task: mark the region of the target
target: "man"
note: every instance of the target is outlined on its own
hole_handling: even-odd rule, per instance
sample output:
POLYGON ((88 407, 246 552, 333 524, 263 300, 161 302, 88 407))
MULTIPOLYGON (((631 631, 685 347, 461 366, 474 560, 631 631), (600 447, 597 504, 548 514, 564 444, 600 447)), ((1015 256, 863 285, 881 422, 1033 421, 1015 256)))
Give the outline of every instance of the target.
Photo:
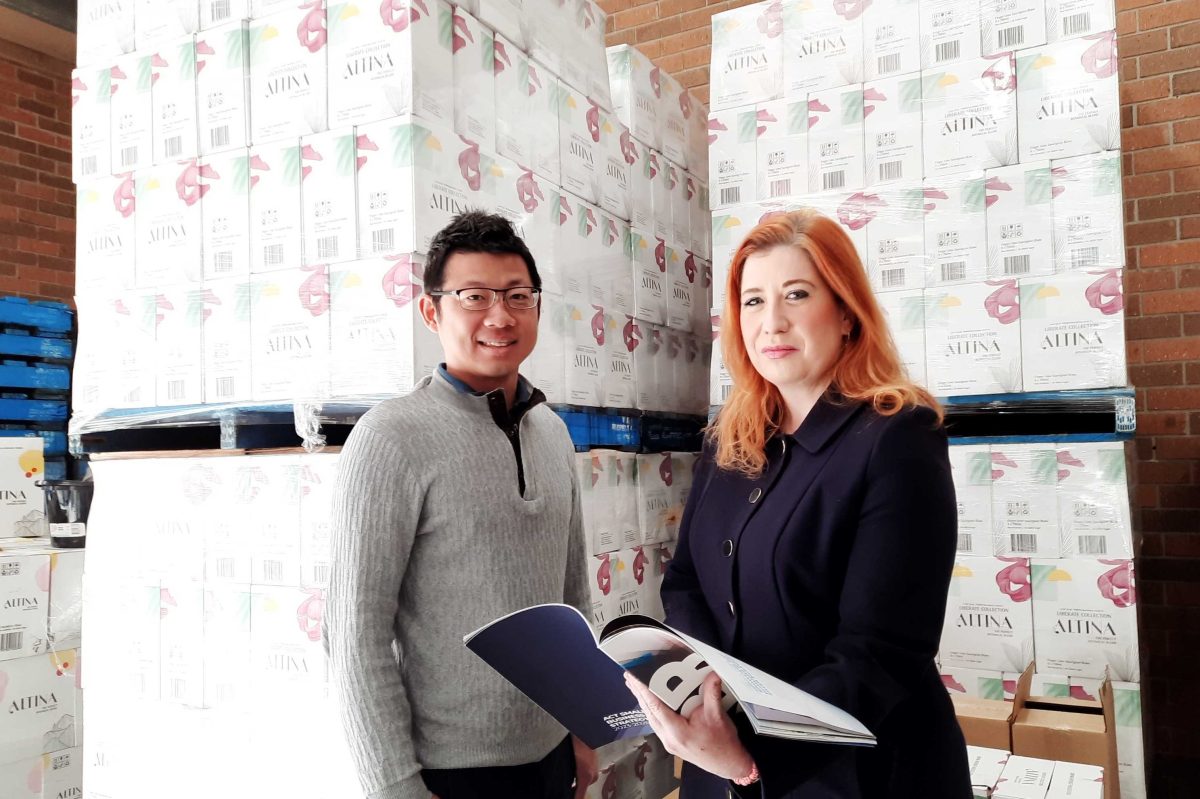
POLYGON ((569 799, 583 796, 597 772, 595 755, 464 646, 463 636, 500 616, 537 603, 566 602, 586 611, 589 606, 583 529, 570 440, 565 426, 517 370, 537 343, 541 281, 529 250, 504 217, 467 211, 438 233, 429 250, 420 309, 425 325, 439 336, 446 361, 407 396, 385 401, 362 417, 342 450, 332 526, 333 565, 325 615, 325 641, 349 743, 368 799, 569 799))

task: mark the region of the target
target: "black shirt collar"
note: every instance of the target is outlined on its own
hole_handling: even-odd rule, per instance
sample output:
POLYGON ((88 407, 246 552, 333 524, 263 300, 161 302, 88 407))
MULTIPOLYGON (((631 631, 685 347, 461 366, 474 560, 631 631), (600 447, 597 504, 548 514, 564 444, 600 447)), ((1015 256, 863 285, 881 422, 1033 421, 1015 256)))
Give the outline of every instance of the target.
POLYGON ((819 399, 796 431, 789 436, 808 452, 814 454, 820 451, 865 404, 859 401, 850 400, 833 391, 828 391, 819 399))

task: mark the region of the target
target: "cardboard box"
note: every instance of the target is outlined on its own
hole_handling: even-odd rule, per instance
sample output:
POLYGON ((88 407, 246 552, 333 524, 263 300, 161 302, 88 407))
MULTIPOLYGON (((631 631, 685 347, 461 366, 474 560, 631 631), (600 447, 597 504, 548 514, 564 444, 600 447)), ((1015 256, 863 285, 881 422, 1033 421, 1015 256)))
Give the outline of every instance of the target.
POLYGON ((712 177, 710 203, 712 210, 723 209, 753 200, 757 196, 758 110, 756 106, 750 106, 712 112, 709 116, 709 172, 712 177))
POLYGON ((1042 161, 986 170, 986 217, 988 232, 989 278, 1004 279, 1051 274, 1054 270, 1053 246, 1052 187, 1050 163, 1042 161))
POLYGON ((480 22, 496 31, 497 35, 506 37, 517 48, 521 50, 526 49, 526 38, 524 30, 524 12, 522 0, 479 0, 477 15, 480 22))
POLYGON ((708 115, 706 106, 689 90, 684 111, 687 136, 686 145, 688 170, 706 184, 709 178, 708 165, 708 132, 707 127, 708 115))
POLYGON ((922 144, 921 76, 915 75, 879 79, 864 85, 864 107, 866 170, 866 180, 869 185, 903 182, 919 182, 923 167, 922 144))
POLYGON ((1145 758, 1142 726, 1141 693, 1139 684, 1126 682, 1112 682, 1114 714, 1116 726, 1117 748, 1120 792, 1124 799, 1144 799, 1147 795, 1145 758))
POLYGON ((152 78, 152 55, 148 53, 121 55, 111 65, 110 95, 111 167, 114 171, 136 171, 153 164, 153 110, 151 94, 152 78))
POLYGON ((365 256, 426 252, 433 236, 459 214, 470 208, 489 208, 494 206, 498 179, 491 169, 494 156, 481 150, 477 145, 411 115, 357 128, 357 178, 359 243, 365 256))
POLYGON ((137 238, 135 206, 136 185, 132 172, 122 175, 89 179, 78 186, 76 196, 76 265, 75 270, 76 294, 90 296, 133 287, 135 279, 134 269, 137 238))
POLYGON ((922 36, 921 59, 921 69, 930 69, 962 60, 978 59, 981 55, 980 12, 976 3, 965 4, 952 0, 923 0, 919 5, 922 36))
POLYGON ((1028 560, 1019 558, 991 558, 959 556, 954 567, 939 657, 943 669, 963 668, 992 671, 1018 671, 1034 659, 1034 628, 1030 601, 1032 596, 1028 560))
POLYGON ((272 273, 256 277, 252 283, 251 324, 251 359, 252 395, 255 400, 321 399, 329 396, 329 350, 330 340, 328 267, 312 266, 272 273))
POLYGON ((855 191, 865 185, 864 97, 862 85, 811 93, 809 100, 809 192, 855 191))
MULTIPOLYGON (((152 105, 153 163, 160 164, 195 157, 199 154, 199 109, 197 100, 196 53, 195 38, 190 33, 183 37, 162 42, 152 58, 152 80, 151 97, 152 105)), ((192 3, 192 12, 197 9, 192 3)), ((161 5, 154 3, 156 9, 161 5)))
POLYGON ((1051 43, 1067 38, 1096 34, 1116 28, 1114 5, 1104 0, 1046 0, 1046 31, 1047 41, 1051 43))
POLYGON ((76 650, 67 650, 0 661, 0 679, 6 686, 5 702, 7 713, 6 722, 0 729, 0 744, 5 754, 5 760, 21 760, 76 747, 75 714, 76 650))
POLYGON ((302 263, 302 248, 303 244, 301 189, 302 175, 301 148, 297 138, 269 145, 257 146, 250 150, 250 270, 252 274, 299 267, 302 263))
POLYGON ((199 161, 199 180, 200 206, 203 225, 202 248, 204 281, 246 277, 249 273, 250 255, 250 158, 248 150, 240 149, 207 156, 199 161))
POLYGON ((57 550, 49 553, 50 571, 49 616, 48 624, 50 645, 56 651, 76 649, 81 645, 81 625, 83 604, 82 591, 82 581, 84 566, 84 550, 57 550))
POLYGON ((454 123, 453 57, 452 53, 453 11, 444 0, 430 0, 422 8, 385 5, 378 14, 368 13, 349 3, 332 3, 328 16, 329 122, 332 128, 369 123, 400 115, 413 114, 450 129, 454 123))
POLYGON ((194 159, 146 167, 137 173, 137 196, 141 210, 136 214, 136 284, 140 290, 187 283, 197 283, 201 280, 203 231, 201 198, 206 191, 201 187, 202 169, 194 159))
MULTIPOLYGON (((635 379, 638 395, 637 408, 644 411, 651 410, 663 410, 666 404, 660 385, 663 381, 665 334, 663 326, 640 320, 636 320, 633 334, 638 338, 638 344, 634 352, 635 379)), ((646 527, 639 522, 642 529, 644 540, 648 540, 646 527)), ((638 496, 642 496, 640 487, 638 496)), ((644 516, 639 516, 644 522, 644 516)))
POLYGON ((452 55, 454 100, 453 123, 455 132, 477 143, 486 151, 496 152, 496 117, 497 113, 495 68, 497 55, 494 32, 460 7, 453 10, 453 26, 452 55))
POLYGON ((665 157, 683 167, 689 166, 688 159, 686 122, 685 113, 691 102, 689 94, 678 81, 667 72, 660 70, 659 77, 660 89, 658 122, 661 133, 661 151, 665 157))
POLYGON ((199 148, 201 155, 246 148, 250 143, 250 100, 249 87, 250 77, 248 23, 236 17, 230 23, 211 28, 196 36, 197 93, 199 108, 199 148))
POLYGON ((924 70, 922 76, 923 159, 926 178, 1014 164, 1018 161, 1017 110, 1015 61, 1009 53, 1003 53, 995 57, 975 59, 924 70))
POLYGON ((252 397, 250 348, 246 345, 250 340, 250 310, 252 299, 251 284, 245 280, 232 279, 223 281, 209 281, 203 289, 204 309, 202 314, 204 395, 205 403, 240 402, 248 400, 252 397))
POLYGON ((1002 556, 1055 558, 1061 554, 1056 488, 1057 476, 1056 452, 1052 444, 994 444, 991 449, 994 540, 995 553, 1002 556))
POLYGON ((830 0, 785 0, 783 5, 784 27, 784 94, 789 100, 805 101, 808 94, 863 82, 864 76, 864 36, 862 6, 840 4, 830 0))
POLYGON ((297 5, 281 4, 268 15, 257 17, 247 30, 250 53, 251 140, 255 146, 288 139, 321 132, 329 128, 327 101, 332 92, 327 91, 326 9, 324 3, 297 5))
POLYGON ((560 180, 563 189, 572 193, 591 203, 598 203, 600 170, 597 165, 601 151, 600 108, 594 101, 562 82, 559 97, 559 156, 561 173, 560 180))
POLYGON ((233 20, 249 18, 250 14, 250 0, 200 0, 200 30, 205 31, 233 20))
POLYGON ((666 250, 665 243, 661 243, 648 232, 634 227, 631 231, 631 254, 633 269, 633 279, 634 315, 637 319, 659 325, 666 323, 668 305, 667 297, 666 250))
MULTIPOLYGON (((530 61, 528 56, 511 40, 498 33, 494 40, 494 57, 493 72, 495 100, 495 150, 499 156, 510 159, 520 165, 531 168, 534 163, 533 141, 534 133, 528 125, 532 114, 530 61)), ((496 0, 496 4, 506 4, 509 0, 496 0)))
POLYGON ((943 667, 939 669, 942 681, 951 696, 962 696, 1001 701, 1005 699, 1003 672, 972 669, 943 667))
POLYGON ((607 48, 607 58, 612 97, 613 111, 626 126, 634 138, 650 147, 662 149, 662 138, 659 123, 659 96, 661 92, 660 69, 632 45, 619 45, 607 48))
POLYGON ((875 292, 905 291, 923 288, 925 275, 925 240, 923 223, 924 209, 924 188, 918 184, 896 184, 879 187, 875 192, 866 195, 871 214, 865 227, 868 252, 867 269, 875 292))
POLYGON ((207 645, 204 634, 204 583, 185 580, 164 580, 161 590, 160 644, 160 690, 163 701, 193 707, 202 707, 204 703, 204 657, 207 645))
POLYGON ((987 236, 985 209, 985 179, 982 171, 956 176, 931 177, 925 181, 924 192, 925 216, 926 287, 967 282, 982 282, 987 278, 987 236))
POLYGON ((357 231, 356 140, 353 130, 341 129, 301 138, 301 194, 304 265, 331 264, 354 259, 358 256, 357 231))
POLYGON ((1112 223, 1123 218, 1120 153, 1115 150, 1101 153, 1051 161, 1054 228, 1055 270, 1059 272, 1101 268, 1122 268, 1125 263, 1125 244, 1122 225, 1112 223))
POLYGON ((937 397, 1019 391, 1021 386, 1020 309, 1017 281, 1012 280, 970 284, 925 290, 926 351, 929 387, 937 397))
POLYGON ((961 555, 990 556, 993 551, 992 492, 992 464, 990 446, 980 445, 952 446, 949 450, 951 469, 957 502, 958 516, 958 540, 956 551, 961 555))
POLYGON ((1006 750, 989 748, 967 745, 967 751, 971 777, 973 799, 990 799, 992 790, 998 781, 1011 754, 1006 750))
POLYGON ((127 0, 116 2, 109 0, 80 0, 77 5, 77 21, 76 64, 87 67, 105 62, 122 53, 132 52, 135 48, 134 3, 127 0))
POLYGON ((1000 52, 1035 47, 1046 42, 1046 16, 1044 0, 1020 0, 1014 3, 1001 0, 980 0, 981 34, 981 48, 986 57, 1000 52))
POLYGON ((712 18, 712 46, 711 107, 713 111, 760 103, 780 98, 783 90, 783 12, 779 3, 757 3, 752 5, 715 14, 712 18))
POLYGON ((1133 561, 1075 558, 1067 560, 1034 560, 1031 565, 1034 597, 1033 612, 1038 667, 1040 671, 1078 677, 1101 678, 1106 676, 1135 683, 1140 677, 1138 647, 1135 574, 1133 561))
POLYGON ((534 259, 542 284, 543 293, 562 294, 562 266, 558 252, 558 237, 561 193, 558 188, 528 169, 500 156, 493 164, 493 172, 500 172, 497 183, 495 211, 509 220, 517 233, 524 241, 534 259))
MULTIPOLYGON (((41 774, 44 799, 70 799, 83 796, 82 780, 83 774, 84 752, 82 746, 72 748, 45 755, 41 759, 41 774)), ((77 726, 80 726, 81 713, 77 719, 77 726)))
MULTIPOLYGON (((1012 729, 1014 755, 1031 758, 1053 758, 1068 763, 1100 766, 1108 776, 1118 773, 1114 709, 1111 683, 1106 682, 1102 688, 1099 703, 1068 699, 1043 699, 1027 703, 1016 716, 1012 729)), ((1105 779, 1103 796, 1107 799, 1120 799, 1120 787, 1118 779, 1105 779)))
POLYGON ((1026 391, 1102 388, 1126 385, 1126 368, 1124 302, 1121 270, 1111 269, 1020 280, 1022 316, 1023 382, 1026 391))
POLYGON ((72 106, 71 110, 72 160, 72 179, 77 183, 94 179, 100 179, 110 174, 111 152, 109 107, 111 95, 110 88, 111 70, 106 66, 76 69, 72 71, 72 106))
POLYGON ((608 369, 606 316, 603 306, 588 303, 584 300, 567 298, 566 302, 568 327, 564 350, 567 400, 570 404, 592 407, 604 407, 604 378, 608 369))
POLYGON ((1115 30, 1090 36, 1063 40, 1053 44, 1022 51, 1017 61, 1018 88, 1017 95, 1020 152, 1021 162, 1069 157, 1100 151, 1120 149, 1120 133, 1116 38, 1115 30))
POLYGON ((426 328, 419 311, 418 299, 422 291, 423 259, 416 255, 391 255, 342 264, 331 271, 331 375, 333 397, 389 396, 407 393, 424 377, 437 368, 442 352, 437 336, 426 328))
POLYGON ((667 159, 662 159, 667 178, 666 185, 670 207, 670 222, 666 237, 669 243, 679 250, 687 249, 691 238, 691 211, 687 194, 686 173, 681 166, 667 159))
POLYGON ((140 50, 154 49, 160 47, 163 43, 196 33, 199 29, 200 17, 199 3, 194 0, 136 0, 135 9, 135 49, 140 50))
POLYGON ((808 164, 807 140, 808 118, 807 102, 800 100, 779 100, 758 105, 756 113, 757 129, 756 161, 757 165, 757 199, 766 200, 784 197, 804 192, 807 186, 808 164))
MULTIPOLYGON (((709 208, 709 193, 707 184, 698 176, 690 172, 685 175, 690 223, 690 242, 685 243, 688 249, 705 261, 711 260, 711 214, 709 208)), ((803 181, 806 171, 801 176, 803 181)))
POLYGON ((952 695, 951 698, 959 724, 968 745, 1007 752, 1012 749, 1012 723, 1026 702, 1029 684, 1033 671, 1030 665, 1019 678, 1013 701, 994 700, 952 695))
POLYGON ((889 76, 895 76, 917 71, 920 67, 921 57, 921 37, 920 16, 917 0, 885 0, 867 5, 863 18, 865 79, 870 81, 889 76))
POLYGON ((1104 792, 1104 771, 1102 767, 1060 761, 1056 764, 1053 778, 1046 799, 1102 799, 1104 792))
POLYGON ((600 128, 601 132, 598 195, 598 205, 607 212, 625 221, 632 219, 631 174, 637 163, 637 152, 628 130, 616 116, 600 109, 600 128))
MULTIPOLYGON (((49 607, 50 563, 48 554, 0 552, 0 596, 3 600, 0 610, 0 661, 26 658, 44 653, 49 649, 48 635, 49 607)), ((11 519, 12 512, 22 509, 6 504, 3 509, 11 519)), ((0 450, 6 455, 5 460, 9 460, 13 451, 7 446, 0 450)), ((34 490, 30 480, 30 488, 24 491, 13 491, 14 494, 26 493, 31 496, 34 490)), ((13 530, 11 520, 4 528, 10 536, 13 530)))
POLYGON ((255 587, 252 592, 250 633, 252 676, 252 689, 260 695, 267 696, 316 699, 323 696, 326 676, 326 659, 321 643, 320 633, 325 595, 321 589, 304 589, 285 587, 255 587))
POLYGON ((156 295, 156 325, 154 370, 156 383, 156 402, 158 406, 198 405, 204 401, 203 366, 203 312, 205 308, 205 290, 197 286, 177 286, 160 289, 156 295))
POLYGON ((566 308, 561 294, 542 293, 539 323, 539 341, 530 357, 523 366, 522 374, 547 397, 547 401, 553 403, 566 403, 565 370, 566 366, 565 341, 567 330, 566 308))
POLYGON ((532 167, 535 172, 555 185, 561 184, 560 136, 560 119, 561 87, 558 78, 548 69, 531 61, 529 73, 530 112, 528 127, 532 134, 532 167))
POLYGON ((994 799, 1044 799, 1049 789, 1055 766, 1055 761, 1021 756, 1012 756, 1007 762, 993 794, 994 799))

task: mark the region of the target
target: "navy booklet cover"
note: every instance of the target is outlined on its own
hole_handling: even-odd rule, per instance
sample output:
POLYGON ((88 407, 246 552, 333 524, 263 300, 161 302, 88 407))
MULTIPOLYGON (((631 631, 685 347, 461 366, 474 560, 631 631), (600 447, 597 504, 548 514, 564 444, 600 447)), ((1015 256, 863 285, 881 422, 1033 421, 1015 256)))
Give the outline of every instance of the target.
POLYGON ((590 747, 595 748, 625 738, 650 734, 651 729, 622 676, 626 669, 649 687, 664 703, 686 716, 701 703, 700 688, 708 671, 715 671, 722 680, 726 707, 740 706, 757 734, 825 743, 873 746, 876 738, 857 720, 848 713, 789 684, 647 616, 626 615, 607 623, 597 639, 587 619, 575 608, 561 603, 530 607, 498 619, 464 637, 465 645, 590 747))

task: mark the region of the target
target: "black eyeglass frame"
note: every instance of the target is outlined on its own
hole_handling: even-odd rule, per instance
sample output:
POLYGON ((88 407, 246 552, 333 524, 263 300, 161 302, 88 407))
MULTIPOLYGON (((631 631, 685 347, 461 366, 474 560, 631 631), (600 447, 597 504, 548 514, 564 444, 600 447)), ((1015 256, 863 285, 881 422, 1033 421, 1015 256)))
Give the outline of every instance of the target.
POLYGON ((486 311, 494 307, 499 298, 503 296, 506 307, 511 310, 533 310, 539 306, 542 290, 531 286, 516 286, 505 288, 496 288, 481 286, 472 286, 451 290, 430 290, 425 293, 431 297, 437 297, 454 296, 464 310, 473 311, 486 311), (485 308, 467 308, 460 293, 469 291, 486 291, 491 292, 491 301, 485 308), (524 291, 533 296, 533 304, 525 307, 518 306, 514 307, 509 300, 509 292, 524 291))

